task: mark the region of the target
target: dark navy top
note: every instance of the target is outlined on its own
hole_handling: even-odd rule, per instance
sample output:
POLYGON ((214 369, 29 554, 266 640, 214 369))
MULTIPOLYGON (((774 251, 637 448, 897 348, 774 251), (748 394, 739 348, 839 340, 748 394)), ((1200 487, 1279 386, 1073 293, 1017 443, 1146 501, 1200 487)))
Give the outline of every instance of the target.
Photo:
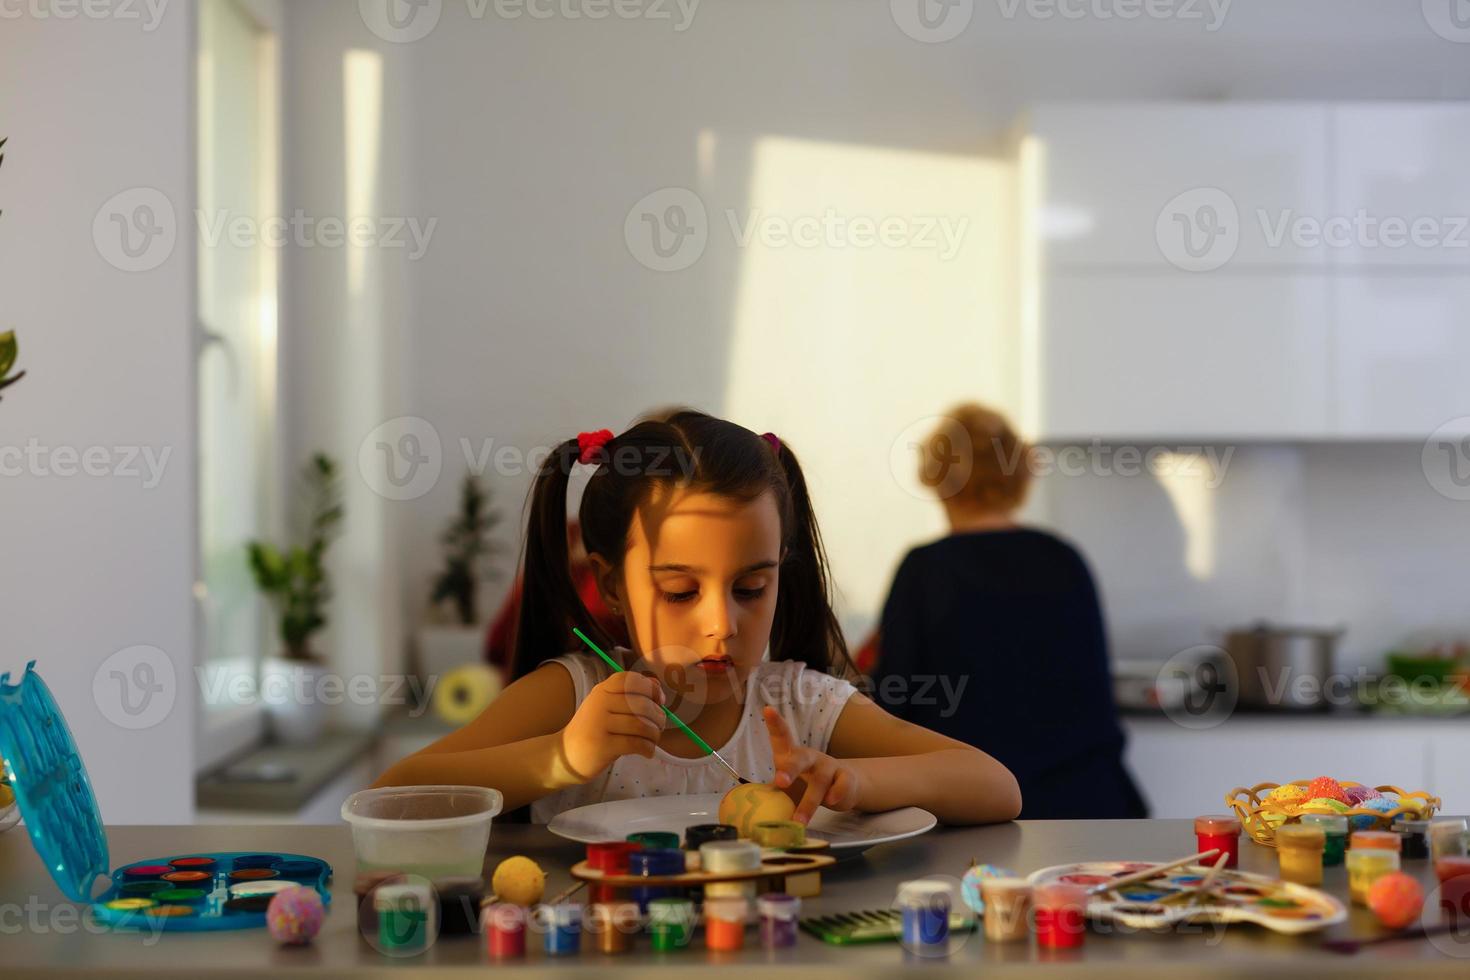
POLYGON ((882 615, 872 690, 875 701, 897 716, 984 750, 1009 768, 1019 781, 1025 819, 1143 817, 1147 807, 1121 761, 1125 740, 1114 705, 1102 613, 1092 577, 1080 553, 1063 540, 1037 529, 961 532, 910 551, 900 565, 882 615))

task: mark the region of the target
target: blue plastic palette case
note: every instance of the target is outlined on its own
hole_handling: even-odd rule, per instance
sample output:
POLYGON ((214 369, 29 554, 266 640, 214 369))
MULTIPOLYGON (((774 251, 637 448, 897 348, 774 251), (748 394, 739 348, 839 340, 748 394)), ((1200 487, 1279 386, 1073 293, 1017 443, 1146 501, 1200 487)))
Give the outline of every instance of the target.
POLYGON ((325 904, 330 902, 331 866, 317 857, 289 853, 232 851, 179 855, 134 861, 109 873, 108 842, 87 772, 65 720, 32 661, 19 683, 11 683, 9 672, 0 676, 0 751, 16 801, 38 855, 67 899, 90 906, 97 920, 120 929, 200 931, 263 927, 271 896, 298 885, 315 889, 325 904), (107 879, 107 887, 97 895, 97 880, 107 879))

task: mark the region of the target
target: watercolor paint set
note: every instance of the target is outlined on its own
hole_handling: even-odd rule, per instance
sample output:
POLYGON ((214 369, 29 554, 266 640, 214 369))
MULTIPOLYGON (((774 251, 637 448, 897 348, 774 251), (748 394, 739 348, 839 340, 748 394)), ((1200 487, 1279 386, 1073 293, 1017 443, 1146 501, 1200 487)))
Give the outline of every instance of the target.
POLYGON ((107 837, 87 771, 61 711, 31 662, 18 683, 11 683, 9 672, 0 676, 0 756, 5 759, 8 779, 35 849, 60 889, 71 901, 90 906, 98 921, 120 929, 203 931, 255 928, 267 925, 267 908, 274 894, 299 886, 314 890, 323 904, 330 902, 331 866, 318 858, 300 854, 235 852, 200 853, 135 861, 111 871, 107 837), (98 895, 97 882, 106 878, 108 886, 98 895))
POLYGON ((1027 879, 1034 888, 1058 883, 1087 889, 1086 917, 1120 924, 1135 929, 1162 930, 1183 922, 1252 923, 1282 934, 1300 934, 1312 932, 1347 921, 1347 909, 1341 901, 1315 888, 1236 870, 1214 870, 1199 864, 1163 869, 1139 881, 1137 875, 1155 866, 1146 862, 1109 861, 1062 865, 1039 870, 1027 879), (1114 879, 1121 883, 1116 888, 1107 887, 1114 879))

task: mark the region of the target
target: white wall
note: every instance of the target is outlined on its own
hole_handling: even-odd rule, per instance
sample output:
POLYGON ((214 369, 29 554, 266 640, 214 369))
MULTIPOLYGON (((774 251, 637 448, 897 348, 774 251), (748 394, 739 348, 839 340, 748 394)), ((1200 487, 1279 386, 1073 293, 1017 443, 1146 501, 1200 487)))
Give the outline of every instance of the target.
MULTIPOLYGON (((45 450, 38 467, 8 458, 0 481, 0 615, 4 668, 17 673, 33 657, 67 718, 93 782, 105 822, 181 824, 192 817, 194 683, 191 586, 194 576, 191 334, 193 301, 191 46, 188 5, 171 4, 154 30, 146 30, 147 7, 139 4, 141 20, 40 20, 28 15, 0 22, 0 135, 9 136, 0 181, 0 324, 17 330, 26 378, 5 391, 0 407, 0 453, 34 442, 45 450), (162 260, 151 271, 123 272, 106 259, 121 259, 117 231, 103 214, 100 243, 94 243, 93 219, 114 194, 139 188, 154 188, 166 201, 154 218, 179 232, 171 252, 161 236, 142 257, 162 260), (158 482, 127 474, 133 447, 169 454, 158 482), (126 714, 114 670, 130 685, 138 668, 152 669, 158 691, 149 702, 135 686, 126 694, 139 715, 126 714), (90 451, 92 476, 66 455, 90 451)), ((135 194, 117 206, 125 218, 142 199, 135 194)))
MULTIPOLYGON (((1010 313, 1003 285, 992 281, 1009 202, 994 190, 1003 129, 1025 104, 1047 98, 1434 98, 1470 96, 1464 49, 1429 31, 1415 1, 1234 2, 1218 32, 1187 22, 1008 19, 984 2, 963 34, 944 45, 916 43, 897 29, 886 4, 705 0, 682 34, 666 22, 473 19, 466 4, 449 1, 428 37, 403 46, 414 86, 406 134, 416 156, 406 175, 422 217, 441 220, 428 255, 409 270, 415 288, 405 405, 436 428, 444 444, 445 474, 430 493, 403 506, 409 617, 416 615, 436 557, 434 541, 465 463, 458 440, 529 449, 602 425, 617 428, 647 406, 683 401, 781 432, 811 461, 847 625, 860 633, 876 615, 887 577, 906 547, 941 530, 938 510, 903 493, 887 466, 890 444, 911 421, 963 396, 1006 402, 1009 382, 987 354, 1010 313), (973 221, 963 254, 948 266, 924 267, 907 254, 852 259, 730 244, 722 212, 781 211, 837 198, 847 210, 931 207, 922 190, 948 162, 973 176, 973 193, 956 210, 973 221), (631 260, 622 232, 629 210, 645 193, 670 186, 696 189, 712 218, 709 245, 695 265, 656 273, 631 260)), ((1097 553, 1120 651, 1167 651, 1208 626, 1271 612, 1309 579, 1300 499, 1321 488, 1296 453, 1263 449, 1240 458, 1216 501, 1221 536, 1212 584, 1182 580, 1174 506, 1158 488, 1080 480, 1055 504, 1057 525, 1097 553), (1160 547, 1140 556, 1140 537, 1160 547)), ((1398 511, 1379 485, 1334 481, 1346 507, 1398 511)), ((493 477, 506 516, 519 517, 528 475, 493 477)), ((1455 555, 1431 536, 1428 566, 1448 570, 1455 555)), ((355 28, 356 4, 342 4, 336 13, 355 28)), ((1330 518, 1309 540, 1336 537, 1330 518)))

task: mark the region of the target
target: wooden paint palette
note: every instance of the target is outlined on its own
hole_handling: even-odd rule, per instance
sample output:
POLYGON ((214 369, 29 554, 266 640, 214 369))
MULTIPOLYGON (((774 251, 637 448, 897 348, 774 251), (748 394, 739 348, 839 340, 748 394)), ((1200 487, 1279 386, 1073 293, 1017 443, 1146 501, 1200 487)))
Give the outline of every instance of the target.
MULTIPOLYGON (((1317 889, 1247 872, 1221 869, 1208 890, 1202 893, 1200 887, 1210 869, 1199 864, 1162 871, 1148 879, 1090 895, 1087 912, 1090 918, 1111 921, 1136 929, 1165 929, 1183 922, 1253 923, 1284 934, 1304 934, 1346 921, 1347 909, 1339 900, 1317 889)), ((1114 862, 1069 864, 1039 870, 1028 877, 1032 886, 1060 882, 1092 889, 1107 885, 1108 881, 1149 869, 1151 862, 1114 862)))

